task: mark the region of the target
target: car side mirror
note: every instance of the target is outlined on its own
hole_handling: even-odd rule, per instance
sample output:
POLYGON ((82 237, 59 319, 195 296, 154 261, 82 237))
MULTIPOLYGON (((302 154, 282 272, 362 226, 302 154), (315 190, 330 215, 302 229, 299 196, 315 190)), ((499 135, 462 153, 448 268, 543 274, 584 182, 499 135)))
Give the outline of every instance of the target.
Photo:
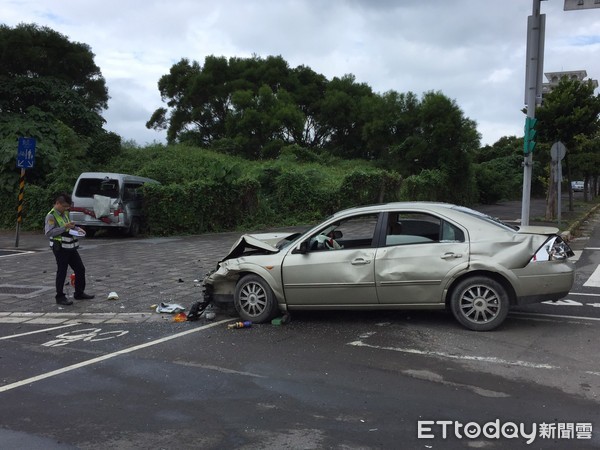
POLYGON ((309 244, 307 239, 299 244, 299 246, 294 249, 292 253, 294 253, 305 254, 309 252, 309 244))

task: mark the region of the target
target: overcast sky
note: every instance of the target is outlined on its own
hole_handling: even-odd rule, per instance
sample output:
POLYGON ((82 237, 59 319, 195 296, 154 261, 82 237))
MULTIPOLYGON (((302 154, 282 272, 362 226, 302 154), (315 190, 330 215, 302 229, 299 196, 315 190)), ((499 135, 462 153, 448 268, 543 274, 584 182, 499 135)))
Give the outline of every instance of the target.
MULTIPOLYGON (((163 105, 157 87, 158 79, 183 57, 203 63, 206 55, 242 57, 280 55, 293 67, 305 65, 329 78, 350 73, 380 93, 390 90, 420 94, 431 90, 439 91, 456 102, 466 116, 476 122, 484 144, 494 144, 501 136, 523 135, 524 115, 520 112, 524 105, 526 33, 527 16, 532 15, 532 0, 212 0, 0 0, 0 21, 5 24, 34 23, 52 28, 74 41, 89 44, 107 84, 110 97, 105 128, 142 145, 156 141, 165 143, 165 133, 146 129, 145 124, 155 109, 163 105)), ((564 0, 548 0, 541 3, 541 12, 546 15, 546 28, 544 72, 586 70, 589 78, 600 79, 600 9, 563 12, 564 0)))

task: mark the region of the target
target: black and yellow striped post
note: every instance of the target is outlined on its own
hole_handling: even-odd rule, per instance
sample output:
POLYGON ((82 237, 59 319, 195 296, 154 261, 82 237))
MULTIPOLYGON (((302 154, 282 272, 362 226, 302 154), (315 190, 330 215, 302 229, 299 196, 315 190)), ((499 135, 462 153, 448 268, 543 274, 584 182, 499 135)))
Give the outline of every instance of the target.
POLYGON ((17 213, 17 219, 16 240, 15 247, 19 247, 19 238, 20 226, 22 222, 22 217, 24 198, 25 176, 26 171, 23 167, 21 170, 19 182, 19 191, 17 213))
POLYGON ((18 137, 17 157, 16 166, 21 169, 19 182, 20 188, 18 200, 17 219, 16 242, 15 246, 18 247, 19 243, 19 236, 20 226, 22 222, 22 217, 24 198, 25 176, 25 171, 34 167, 36 146, 36 139, 29 137, 18 137))

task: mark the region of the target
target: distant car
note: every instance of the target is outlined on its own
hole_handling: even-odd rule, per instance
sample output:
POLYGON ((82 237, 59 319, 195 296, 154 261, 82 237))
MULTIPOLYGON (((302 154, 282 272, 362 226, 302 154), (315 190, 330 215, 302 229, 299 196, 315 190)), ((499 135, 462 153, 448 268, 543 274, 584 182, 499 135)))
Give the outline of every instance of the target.
POLYGON ((307 232, 288 235, 274 233, 242 236, 213 272, 204 279, 205 300, 217 302, 233 302, 241 319, 260 323, 268 321, 281 312, 300 310, 320 310, 449 309, 460 323, 470 329, 480 331, 492 330, 503 323, 511 306, 564 298, 574 282, 574 264, 568 259, 574 253, 558 234, 556 228, 528 226, 517 229, 472 209, 444 203, 412 202, 361 207, 338 212, 307 232))
POLYGON ((584 182, 582 181, 573 181, 571 184, 572 190, 575 192, 583 192, 584 190, 584 182))

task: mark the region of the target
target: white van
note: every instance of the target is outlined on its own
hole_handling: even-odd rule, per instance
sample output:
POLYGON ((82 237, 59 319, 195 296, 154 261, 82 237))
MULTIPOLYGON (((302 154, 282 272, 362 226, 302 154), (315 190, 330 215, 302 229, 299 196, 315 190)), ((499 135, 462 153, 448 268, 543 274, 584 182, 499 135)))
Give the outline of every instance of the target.
POLYGON ((155 180, 148 178, 124 174, 103 172, 87 172, 81 174, 75 184, 72 195, 73 204, 70 210, 70 217, 73 222, 84 228, 88 237, 92 237, 100 229, 117 229, 131 236, 135 236, 139 233, 142 221, 142 193, 140 188, 146 183, 159 183, 155 180))

